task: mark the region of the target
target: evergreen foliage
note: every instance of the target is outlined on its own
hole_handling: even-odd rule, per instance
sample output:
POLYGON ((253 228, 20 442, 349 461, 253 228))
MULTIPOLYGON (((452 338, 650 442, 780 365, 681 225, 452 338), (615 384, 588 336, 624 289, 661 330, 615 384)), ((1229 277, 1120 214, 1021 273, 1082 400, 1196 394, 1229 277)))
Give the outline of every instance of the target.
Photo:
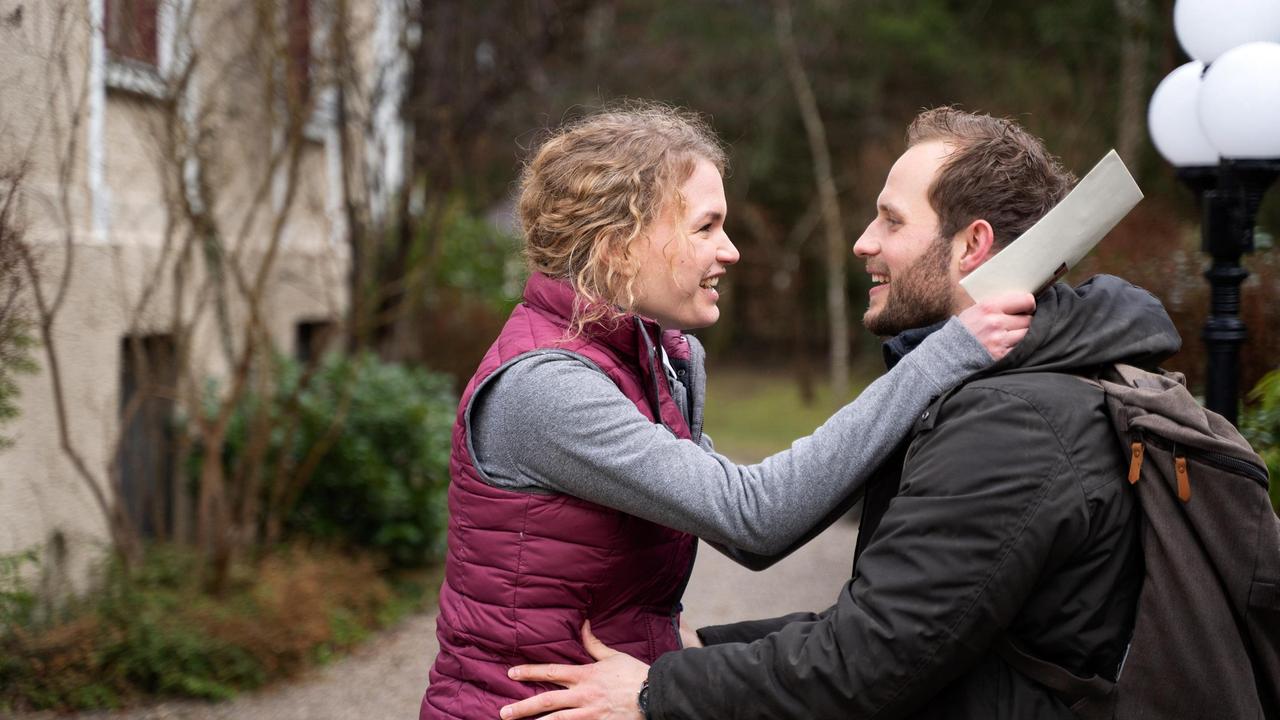
MULTIPOLYGON (((36 372, 37 367, 32 357, 34 340, 31 334, 29 311, 24 294, 25 269, 22 265, 22 227, 15 217, 15 200, 24 176, 21 169, 0 169, 0 430, 19 415, 17 375, 36 372)), ((0 452, 12 444, 13 439, 0 432, 0 452)))
POLYGON ((420 567, 436 559, 443 547, 451 431, 458 403, 449 377, 423 369, 384 362, 369 354, 354 358, 334 354, 324 358, 312 377, 304 383, 305 368, 298 361, 284 357, 278 360, 273 390, 268 397, 250 396, 236 409, 228 432, 224 463, 233 468, 248 449, 258 404, 266 402, 271 437, 265 461, 270 468, 281 462, 295 471, 305 466, 314 447, 328 445, 309 479, 286 476, 282 481, 301 484, 292 508, 284 507, 286 536, 335 543, 383 554, 394 567, 420 567), (296 422, 296 433, 286 432, 296 422))
POLYGON ((1242 432, 1266 463, 1271 477, 1270 492, 1273 504, 1280 513, 1280 369, 1267 374, 1250 393, 1249 397, 1255 404, 1243 414, 1240 425, 1242 432))
MULTIPOLYGON (((31 354, 35 344, 22 318, 14 316, 0 316, 0 428, 19 417, 18 394, 18 375, 33 373, 38 369, 31 354)), ((0 433, 0 451, 13 444, 13 438, 0 433)))

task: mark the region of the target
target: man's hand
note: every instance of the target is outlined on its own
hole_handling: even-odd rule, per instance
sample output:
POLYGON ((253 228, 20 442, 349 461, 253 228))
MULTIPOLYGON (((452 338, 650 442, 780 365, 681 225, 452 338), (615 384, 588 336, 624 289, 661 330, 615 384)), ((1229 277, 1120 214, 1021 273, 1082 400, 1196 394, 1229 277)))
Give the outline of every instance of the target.
POLYGON ((1007 292, 992 297, 971 306, 957 316, 966 327, 984 346, 995 360, 1000 360, 1027 334, 1035 307, 1035 298, 1028 292, 1007 292))
POLYGON ((643 720, 638 704, 639 691, 648 674, 648 666, 633 657, 608 648, 591 633, 589 622, 585 622, 582 629, 583 642, 587 652, 598 661, 586 666, 562 665, 523 665, 509 668, 509 678, 526 682, 544 681, 563 686, 565 690, 546 692, 502 708, 501 719, 511 720, 547 713, 542 720, 643 720))

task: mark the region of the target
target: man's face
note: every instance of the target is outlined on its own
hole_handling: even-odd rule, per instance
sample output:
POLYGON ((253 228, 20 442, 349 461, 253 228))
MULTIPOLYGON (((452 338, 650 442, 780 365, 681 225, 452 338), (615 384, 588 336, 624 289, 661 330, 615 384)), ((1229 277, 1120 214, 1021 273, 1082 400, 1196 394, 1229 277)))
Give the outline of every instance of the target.
POLYGON ((877 201, 877 214, 853 247, 855 255, 864 259, 873 283, 863 321, 868 330, 879 336, 892 336, 909 329, 926 326, 947 318, 954 312, 959 278, 953 257, 954 239, 939 237, 938 217, 928 201, 928 187, 952 148, 941 141, 928 141, 909 148, 893 165, 877 201))

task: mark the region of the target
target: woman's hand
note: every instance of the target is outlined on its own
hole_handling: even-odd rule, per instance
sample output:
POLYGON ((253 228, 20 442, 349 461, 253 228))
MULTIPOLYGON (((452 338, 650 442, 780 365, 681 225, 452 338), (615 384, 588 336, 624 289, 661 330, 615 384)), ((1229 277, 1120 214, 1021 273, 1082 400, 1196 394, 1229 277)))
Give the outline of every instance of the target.
POLYGON ((687 623, 686 616, 682 613, 680 619, 679 632, 683 648, 700 648, 704 646, 695 629, 687 623))
POLYGON ((994 296, 967 308, 958 315, 959 319, 997 361, 1004 357, 1013 347, 1025 337, 1035 309, 1035 298, 1028 292, 1007 292, 994 296))

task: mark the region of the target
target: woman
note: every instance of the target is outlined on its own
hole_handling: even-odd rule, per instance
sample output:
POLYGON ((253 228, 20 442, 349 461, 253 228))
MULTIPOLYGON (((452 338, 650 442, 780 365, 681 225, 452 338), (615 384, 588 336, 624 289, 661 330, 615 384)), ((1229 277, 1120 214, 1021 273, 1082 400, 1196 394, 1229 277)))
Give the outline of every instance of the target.
MULTIPOLYGON (((524 171, 520 204, 526 257, 533 272, 518 306, 463 393, 453 437, 447 567, 437 628, 439 648, 420 718, 495 718, 500 707, 540 688, 508 680, 505 670, 516 663, 589 663, 578 630, 587 619, 601 642, 646 661, 680 647, 679 600, 692 568, 696 536, 755 555, 779 555, 803 537, 852 494, 901 439, 930 398, 993 362, 1024 334, 1030 319, 971 307, 807 438, 756 465, 741 466, 716 453, 702 430, 703 352, 696 340, 680 331, 712 325, 719 318, 717 283, 739 256, 724 230, 723 150, 700 121, 664 107, 648 105, 593 116, 562 129, 542 145, 524 171), (982 329, 982 342, 967 328, 982 329)), ((1030 295, 1009 305, 1031 310, 1030 295)))

